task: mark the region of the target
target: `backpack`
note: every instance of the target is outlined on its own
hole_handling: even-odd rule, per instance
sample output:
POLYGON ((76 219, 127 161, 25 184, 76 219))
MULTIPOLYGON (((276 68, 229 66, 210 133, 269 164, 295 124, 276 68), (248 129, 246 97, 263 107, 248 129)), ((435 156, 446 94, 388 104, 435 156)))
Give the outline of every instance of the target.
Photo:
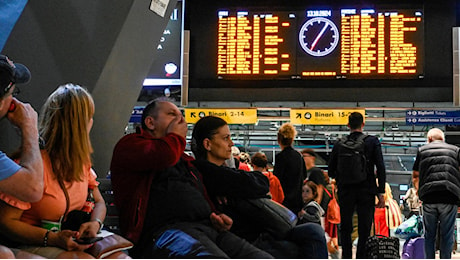
POLYGON ((327 221, 333 224, 340 224, 341 220, 340 213, 340 208, 335 196, 334 186, 332 186, 332 196, 329 192, 325 187, 324 189, 327 193, 331 199, 328 204, 327 210, 326 213, 326 221, 327 221))
POLYGON ((355 140, 351 139, 349 135, 342 137, 337 143, 340 147, 338 157, 337 171, 339 171, 340 175, 340 179, 343 184, 356 184, 365 181, 367 178, 366 164, 367 159, 364 153, 364 140, 368 135, 362 134, 355 140))

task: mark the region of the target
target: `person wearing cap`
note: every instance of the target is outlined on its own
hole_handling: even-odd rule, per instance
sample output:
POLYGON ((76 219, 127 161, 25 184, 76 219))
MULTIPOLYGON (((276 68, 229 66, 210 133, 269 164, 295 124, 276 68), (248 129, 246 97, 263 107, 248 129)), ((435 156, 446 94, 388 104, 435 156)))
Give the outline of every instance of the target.
POLYGON ((14 97, 18 90, 16 84, 28 83, 31 77, 30 72, 23 64, 14 63, 4 55, 0 55, 0 118, 6 117, 14 126, 18 127, 21 132, 22 143, 21 148, 21 154, 19 160, 19 165, 9 158, 0 150, 0 191, 6 193, 13 195, 22 201, 33 202, 38 201, 41 197, 43 193, 43 168, 42 159, 40 155, 37 124, 37 113, 30 104, 23 103, 14 97))
MULTIPOLYGON (((21 153, 19 157, 19 164, 8 157, 4 152, 0 151, 0 191, 4 193, 12 195, 21 200, 29 202, 34 202, 41 199, 43 192, 43 164, 39 149, 37 122, 37 113, 30 104, 23 103, 13 96, 20 90, 15 85, 29 82, 31 77, 30 71, 23 64, 13 63, 6 55, 0 55, 0 119, 6 117, 14 126, 18 127, 21 132, 21 153)), ((15 256, 10 249, 0 245, 0 258, 10 258, 15 256)))

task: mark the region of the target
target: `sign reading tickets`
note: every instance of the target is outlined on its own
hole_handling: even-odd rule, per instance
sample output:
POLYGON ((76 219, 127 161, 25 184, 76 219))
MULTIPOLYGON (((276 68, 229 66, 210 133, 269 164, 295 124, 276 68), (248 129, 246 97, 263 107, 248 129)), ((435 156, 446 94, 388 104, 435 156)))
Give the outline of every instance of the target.
POLYGON ((365 116, 365 110, 363 109, 309 109, 290 109, 290 122, 293 124, 323 125, 348 125, 348 117, 350 113, 354 112, 358 112, 365 116))
POLYGON ((257 121, 257 109, 253 108, 254 109, 213 109, 187 108, 183 111, 185 111, 185 118, 187 123, 195 123, 201 118, 207 116, 214 116, 219 117, 225 120, 229 124, 255 124, 257 121))

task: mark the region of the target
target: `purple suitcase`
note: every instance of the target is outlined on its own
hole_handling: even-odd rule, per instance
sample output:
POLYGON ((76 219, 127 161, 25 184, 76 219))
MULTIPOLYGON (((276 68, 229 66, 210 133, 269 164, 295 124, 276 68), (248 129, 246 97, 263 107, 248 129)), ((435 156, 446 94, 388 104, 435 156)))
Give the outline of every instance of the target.
POLYGON ((424 246, 424 238, 422 237, 417 237, 407 240, 404 244, 403 249, 401 257, 403 259, 425 259, 424 246))

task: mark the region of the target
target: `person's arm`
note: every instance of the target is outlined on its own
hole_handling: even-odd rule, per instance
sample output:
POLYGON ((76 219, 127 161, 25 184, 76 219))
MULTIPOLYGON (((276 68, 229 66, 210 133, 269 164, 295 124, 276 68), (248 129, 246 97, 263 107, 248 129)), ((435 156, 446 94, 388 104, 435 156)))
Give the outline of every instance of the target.
POLYGON ((337 165, 337 158, 338 148, 337 141, 333 147, 328 164, 328 176, 335 179, 337 176, 337 171, 336 173, 337 165))
POLYGON ((91 215, 90 221, 82 224, 79 229, 79 234, 76 238, 85 237, 96 237, 98 232, 101 227, 101 225, 104 221, 106 214, 106 207, 105 202, 97 186, 93 190, 93 196, 95 200, 95 206, 91 215), (101 223, 98 222, 101 221, 101 223))
POLYGON ((386 173, 380 142, 376 137, 374 140, 374 147, 373 151, 374 153, 373 155, 377 172, 378 184, 377 191, 379 195, 381 194, 383 198, 383 194, 385 194, 386 173))
POLYGON ((186 142, 184 138, 174 133, 170 133, 162 138, 149 138, 139 135, 132 135, 126 136, 119 141, 114 150, 112 159, 111 168, 112 171, 117 171, 124 172, 128 166, 130 172, 142 172, 149 174, 153 171, 161 170, 172 166, 178 162, 185 149, 186 142))
POLYGON ((324 190, 324 186, 322 184, 318 184, 320 185, 317 185, 317 191, 318 195, 316 199, 315 200, 318 204, 322 204, 321 203, 323 196, 324 190))
POLYGON ((210 194, 214 194, 220 196, 229 196, 237 198, 255 198, 266 197, 266 195, 269 191, 269 181, 267 177, 260 172, 257 171, 251 172, 229 168, 225 166, 219 166, 208 161, 204 160, 196 160, 192 162, 202 174, 205 185, 210 194))
POLYGON ((20 128, 22 137, 20 164, 21 168, 14 174, 0 182, 0 191, 10 194, 23 201, 30 202, 34 202, 40 200, 43 194, 43 164, 39 148, 37 122, 37 113, 30 104, 25 104, 15 99, 12 101, 16 107, 14 111, 7 114, 7 117, 10 122, 20 128))
POLYGON ((69 251, 74 250, 82 251, 92 246, 93 245, 80 245, 73 240, 77 233, 77 231, 66 230, 57 232, 49 232, 45 229, 40 227, 34 226, 20 220, 23 213, 23 210, 13 207, 2 201, 0 201, 0 232, 11 240, 27 245, 48 246, 55 246, 69 251))

